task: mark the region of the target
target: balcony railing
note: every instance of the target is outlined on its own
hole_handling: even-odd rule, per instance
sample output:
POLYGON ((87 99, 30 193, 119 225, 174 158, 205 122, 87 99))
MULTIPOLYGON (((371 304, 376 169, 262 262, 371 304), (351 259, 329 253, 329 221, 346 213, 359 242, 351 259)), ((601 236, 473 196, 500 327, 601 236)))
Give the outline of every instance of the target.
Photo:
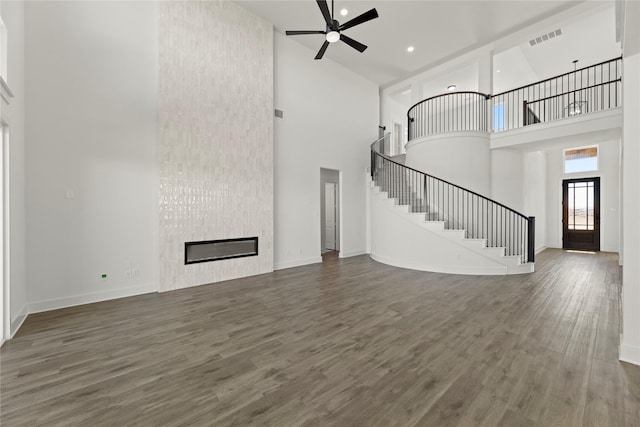
POLYGON ((493 132, 500 132, 514 129, 533 124, 548 122, 592 112, 614 108, 621 106, 621 87, 622 57, 586 67, 532 84, 495 95, 490 97, 492 116, 491 128, 493 132))
POLYGON ((424 100, 412 106, 408 112, 408 140, 441 133, 463 131, 487 131, 488 118, 487 105, 488 95, 476 92, 456 92, 435 96, 424 100))
POLYGON ((622 56, 515 89, 495 95, 487 95, 476 92, 457 92, 444 94, 426 99, 412 106, 407 112, 408 126, 408 140, 437 134, 462 131, 499 132, 515 129, 538 123, 542 123, 618 107, 622 105, 622 56))

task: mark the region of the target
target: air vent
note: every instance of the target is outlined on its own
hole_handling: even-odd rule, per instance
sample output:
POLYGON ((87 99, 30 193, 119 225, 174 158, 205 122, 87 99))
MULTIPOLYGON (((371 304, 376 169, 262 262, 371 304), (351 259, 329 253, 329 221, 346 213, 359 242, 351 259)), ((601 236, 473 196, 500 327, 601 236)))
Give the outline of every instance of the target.
POLYGON ((258 256, 258 237, 251 237, 249 238, 240 238, 208 241, 188 242, 185 243, 185 264, 189 264, 228 259, 252 256, 258 256))
POLYGON ((541 43, 555 38, 562 35, 562 31, 561 29, 557 29, 557 30, 541 35, 530 40, 529 42, 531 46, 534 46, 541 43))

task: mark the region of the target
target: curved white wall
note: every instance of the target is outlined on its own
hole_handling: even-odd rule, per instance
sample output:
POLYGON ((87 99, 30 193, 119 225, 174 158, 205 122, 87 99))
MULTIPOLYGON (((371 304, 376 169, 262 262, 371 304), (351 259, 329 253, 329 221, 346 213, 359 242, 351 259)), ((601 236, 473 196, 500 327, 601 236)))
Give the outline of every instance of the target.
POLYGON ((413 140, 407 144, 405 165, 473 191, 485 196, 491 197, 491 159, 489 134, 485 132, 455 132, 446 134, 434 135, 413 140))
POLYGON ((386 193, 381 193, 374 188, 371 192, 371 247, 370 256, 378 262, 403 268, 425 271, 454 274, 491 275, 500 275, 507 274, 507 267, 460 244, 455 243, 439 234, 411 220, 406 207, 394 205, 394 200, 386 198, 386 193))

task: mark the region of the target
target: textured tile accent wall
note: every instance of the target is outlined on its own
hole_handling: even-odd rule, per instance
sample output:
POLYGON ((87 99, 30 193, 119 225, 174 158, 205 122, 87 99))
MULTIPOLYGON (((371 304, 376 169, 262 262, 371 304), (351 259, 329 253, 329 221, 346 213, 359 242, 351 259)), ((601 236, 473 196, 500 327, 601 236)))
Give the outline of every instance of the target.
POLYGON ((159 290, 166 291, 273 271, 273 36, 271 24, 229 1, 164 1, 160 3, 159 40, 159 113, 160 245, 159 290), (188 265, 184 265, 184 242, 189 241, 210 240, 259 236, 259 256, 188 265))

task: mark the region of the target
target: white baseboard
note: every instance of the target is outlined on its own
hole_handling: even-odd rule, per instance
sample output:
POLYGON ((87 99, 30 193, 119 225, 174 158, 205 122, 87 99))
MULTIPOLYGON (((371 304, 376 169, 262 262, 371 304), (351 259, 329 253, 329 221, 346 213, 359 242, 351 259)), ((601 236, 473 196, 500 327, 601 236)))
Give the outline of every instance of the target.
POLYGON ((538 254, 548 248, 546 247, 548 246, 542 245, 538 247, 535 250, 535 254, 538 254))
POLYGON ((310 264, 319 263, 323 261, 321 256, 305 258, 275 263, 274 264, 274 270, 278 270, 296 267, 310 264))
POLYGON ((362 249, 361 250, 343 251, 342 250, 339 254, 339 258, 345 258, 362 255, 369 253, 366 250, 362 249))
POLYGON ((633 364, 640 365, 640 347, 623 344, 621 344, 619 350, 619 360, 633 364))
POLYGON ((508 270, 507 266, 471 266, 471 267, 463 265, 431 265, 424 263, 415 263, 401 259, 393 259, 372 254, 371 253, 371 258, 376 261, 385 264, 407 269, 429 272, 453 274, 474 275, 504 275, 508 274, 508 270))
POLYGON ((143 284, 144 285, 101 292, 40 301, 30 303, 28 314, 35 313, 70 307, 78 305, 86 304, 104 301, 121 298, 156 292, 158 291, 158 287, 156 283, 143 284))
POLYGON ((28 306, 24 305, 15 319, 11 322, 10 329, 10 338, 14 338, 13 337, 20 328, 26 319, 29 313, 28 310, 28 306))

